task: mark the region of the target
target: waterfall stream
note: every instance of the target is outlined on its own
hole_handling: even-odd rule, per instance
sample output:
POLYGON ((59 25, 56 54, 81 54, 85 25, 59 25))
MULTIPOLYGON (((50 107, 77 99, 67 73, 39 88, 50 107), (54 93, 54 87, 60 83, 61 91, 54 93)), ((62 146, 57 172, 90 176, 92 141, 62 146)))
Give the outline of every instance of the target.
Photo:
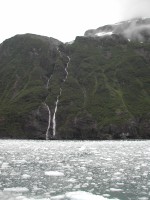
POLYGON ((70 60, 70 58, 71 57, 67 56, 68 60, 66 68, 65 67, 66 76, 64 80, 64 83, 67 79, 68 75, 68 70, 67 72, 70 60))
MULTIPOLYGON (((45 135, 45 139, 48 140, 49 140, 49 133, 51 126, 51 121, 52 119, 52 124, 53 136, 54 138, 56 134, 56 115, 58 108, 59 101, 62 93, 62 88, 60 87, 59 91, 59 95, 58 95, 56 100, 55 105, 54 113, 52 118, 51 120, 51 112, 49 107, 47 103, 46 104, 47 96, 44 103, 44 104, 47 110, 49 115, 48 116, 48 124, 47 129, 45 135)), ((70 57, 68 56, 67 55, 68 60, 67 64, 65 68, 65 72, 66 74, 64 80, 63 78, 63 83, 66 82, 66 81, 68 77, 68 69, 70 61, 70 57)), ((50 81, 52 77, 52 74, 48 80, 47 81, 46 88, 48 91, 50 81)), ((62 57, 63 56, 60 50, 59 49, 58 47, 57 50, 59 53, 60 57, 62 57)))
MULTIPOLYGON (((60 97, 62 93, 62 88, 60 88, 60 92, 58 96, 57 95, 57 99, 55 103, 55 108, 53 118, 53 138, 56 134, 56 116, 58 105, 60 98, 60 97)), ((67 55, 68 61, 65 69, 66 75, 63 81, 64 83, 67 79, 68 75, 68 68, 70 61, 70 57, 68 56, 67 55)), ((57 51, 58 50, 61 57, 62 55, 60 51, 58 47, 57 51)))
POLYGON ((62 57, 62 54, 58 47, 57 48, 58 53, 59 51, 60 57, 62 57))
MULTIPOLYGON (((47 140, 49 140, 49 133, 51 121, 51 112, 49 106, 46 104, 47 96, 46 99, 44 103, 45 107, 47 108, 49 116, 48 114, 48 124, 45 136, 46 141, 47 140)), ((48 80, 47 79, 46 89, 48 90, 49 87, 49 83, 52 77, 52 74, 48 80)))
POLYGON ((60 95, 61 97, 62 90, 60 87, 60 92, 58 96, 57 95, 57 100, 56 100, 54 113, 53 118, 53 138, 56 134, 56 114, 59 101, 60 95))
POLYGON ((44 102, 44 106, 45 105, 47 109, 49 114, 48 121, 48 126, 46 132, 46 138, 44 139, 48 140, 49 138, 49 132, 51 120, 51 113, 48 105, 44 102))

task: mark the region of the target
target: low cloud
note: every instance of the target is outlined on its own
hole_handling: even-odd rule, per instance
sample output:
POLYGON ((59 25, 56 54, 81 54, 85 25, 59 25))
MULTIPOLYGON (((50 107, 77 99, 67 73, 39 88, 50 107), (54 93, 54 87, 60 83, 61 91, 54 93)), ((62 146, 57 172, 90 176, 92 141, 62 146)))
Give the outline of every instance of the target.
POLYGON ((146 40, 147 40, 148 37, 150 37, 150 20, 148 20, 146 24, 143 24, 144 22, 140 24, 138 20, 137 22, 136 20, 132 22, 127 29, 123 32, 124 36, 128 39, 135 40, 139 40, 137 41, 144 42, 146 40))
POLYGON ((150 17, 150 0, 123 0, 122 4, 123 3, 122 7, 123 5, 123 18, 128 18, 143 17, 150 17))

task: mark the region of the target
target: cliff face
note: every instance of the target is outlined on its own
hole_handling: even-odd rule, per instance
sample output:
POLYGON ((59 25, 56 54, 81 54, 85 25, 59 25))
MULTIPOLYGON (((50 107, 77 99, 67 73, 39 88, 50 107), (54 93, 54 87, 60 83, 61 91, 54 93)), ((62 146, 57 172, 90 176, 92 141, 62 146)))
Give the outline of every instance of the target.
POLYGON ((149 66, 150 60, 149 43, 130 42, 119 34, 106 37, 77 37, 74 43, 68 47, 71 60, 69 68, 69 75, 67 85, 65 85, 65 90, 68 91, 68 95, 64 93, 60 102, 60 108, 58 111, 58 116, 63 116, 63 117, 58 124, 58 135, 64 138, 69 137, 79 139, 105 139, 134 138, 149 138, 149 112, 150 108, 149 89, 149 76, 150 70, 149 66))
POLYGON ((150 42, 130 41, 120 34, 114 34, 101 37, 77 37, 73 44, 67 45, 63 44, 56 39, 28 34, 16 36, 2 43, 0 47, 0 138, 7 138, 47 139, 124 139, 128 138, 135 139, 139 138, 150 139, 150 86, 149 82, 150 66, 150 42))
MULTIPOLYGON (((18 35, 12 38, 7 40, 1 44, 0 51, 0 118, 0 137, 21 138, 35 138, 44 139, 48 124, 48 117, 49 115, 46 103, 49 93, 49 82, 50 78, 53 74, 57 77, 53 83, 57 86, 61 80, 61 73, 65 73, 62 68, 64 67, 63 63, 59 64, 59 53, 56 48, 62 43, 55 39, 29 34, 25 35, 18 35)), ((54 93, 50 101, 54 104, 55 99, 57 94, 54 93)))

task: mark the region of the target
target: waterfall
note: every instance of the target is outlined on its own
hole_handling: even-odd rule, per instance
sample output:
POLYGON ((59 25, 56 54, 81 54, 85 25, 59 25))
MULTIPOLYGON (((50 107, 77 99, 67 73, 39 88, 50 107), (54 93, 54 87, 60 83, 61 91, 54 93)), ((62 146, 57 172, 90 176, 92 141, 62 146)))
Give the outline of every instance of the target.
POLYGON ((52 74, 48 80, 47 79, 46 89, 50 88, 49 87, 49 83, 52 77, 52 74))
POLYGON ((58 96, 57 95, 57 100, 56 100, 54 113, 53 118, 53 136, 57 135, 56 134, 56 114, 59 101, 60 95, 61 97, 62 90, 60 87, 60 92, 58 96))
MULTIPOLYGON (((53 118, 52 122, 53 120, 53 138, 56 134, 56 116, 58 105, 62 91, 62 88, 60 88, 60 91, 58 97, 57 95, 57 99, 55 103, 55 108, 53 118)), ((68 56, 67 55, 68 60, 65 70, 66 74, 65 79, 64 77, 63 82, 65 82, 67 80, 68 76, 68 69, 70 61, 70 57, 68 56)), ((59 49, 58 47, 57 49, 59 53, 61 57, 62 55, 62 54, 59 49)))
POLYGON ((51 120, 51 113, 48 105, 44 102, 44 104, 46 107, 48 111, 49 116, 48 119, 48 126, 46 132, 46 138, 44 139, 48 140, 49 138, 49 132, 51 120))
MULTIPOLYGON (((59 92, 59 96, 58 94, 57 99, 55 103, 55 107, 53 116, 52 120, 53 138, 56 134, 56 115, 57 111, 60 98, 62 92, 62 88, 60 88, 59 92)), ((47 109, 48 113, 48 124, 47 129, 45 135, 46 135, 45 138, 47 141, 49 138, 49 132, 51 124, 51 112, 49 107, 46 103, 47 98, 46 97, 44 104, 47 109)), ((67 64, 65 68, 66 75, 64 79, 63 80, 64 83, 67 79, 68 75, 68 70, 70 59, 70 58, 71 57, 67 56, 68 60, 67 64)), ((52 77, 52 74, 48 80, 47 81, 46 88, 48 91, 49 85, 49 83, 52 77)), ((60 57, 62 57, 63 56, 60 50, 59 49, 58 47, 57 50, 59 53, 60 57)))
MULTIPOLYGON (((47 96, 45 101, 44 104, 48 111, 48 124, 47 129, 45 135, 45 139, 48 140, 49 138, 49 132, 51 121, 51 112, 49 106, 46 104, 47 96)), ((49 87, 49 83, 52 77, 52 74, 48 80, 47 79, 46 89, 48 90, 49 87)))
POLYGON ((67 72, 70 61, 70 58, 71 57, 67 56, 68 60, 66 68, 65 67, 66 76, 64 80, 64 83, 67 79, 68 75, 68 70, 67 72))
POLYGON ((60 50, 59 51, 59 47, 57 47, 57 51, 59 52, 60 56, 61 58, 62 56, 62 54, 60 50))

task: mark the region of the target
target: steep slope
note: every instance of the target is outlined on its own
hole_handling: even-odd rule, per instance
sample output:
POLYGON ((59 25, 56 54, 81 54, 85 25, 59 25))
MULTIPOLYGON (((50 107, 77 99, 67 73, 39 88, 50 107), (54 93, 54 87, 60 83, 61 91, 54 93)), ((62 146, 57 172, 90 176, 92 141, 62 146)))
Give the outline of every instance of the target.
POLYGON ((0 89, 0 137, 25 138, 41 138, 45 139, 45 134, 48 128, 49 124, 49 111, 50 109, 48 104, 49 94, 49 90, 50 78, 53 83, 54 88, 51 92, 51 99, 50 101, 52 105, 52 113, 53 115, 54 105, 58 94, 61 81, 65 75, 64 68, 65 70, 65 65, 61 62, 59 53, 57 49, 61 42, 55 39, 36 35, 28 34, 23 35, 18 35, 12 38, 7 40, 1 44, 0 49, 0 82, 1 80, 0 89))
POLYGON ((150 134, 150 89, 149 74, 150 76, 150 44, 146 43, 130 42, 120 35, 114 35, 110 37, 77 37, 74 43, 68 47, 71 59, 69 70, 69 75, 67 84, 64 89, 61 100, 58 114, 59 120, 58 134, 61 138, 92 139, 106 139, 129 138, 149 138, 150 134))
POLYGON ((22 35, 18 35, 3 42, 0 47, 0 125, 0 138, 7 138, 51 139, 103 139, 150 138, 150 84, 149 80, 150 70, 150 46, 148 34, 146 40, 140 41, 132 39, 128 40, 123 34, 115 33, 117 34, 107 34, 99 37, 92 35, 84 37, 77 37, 72 44, 64 44, 55 39, 30 34, 22 35))

